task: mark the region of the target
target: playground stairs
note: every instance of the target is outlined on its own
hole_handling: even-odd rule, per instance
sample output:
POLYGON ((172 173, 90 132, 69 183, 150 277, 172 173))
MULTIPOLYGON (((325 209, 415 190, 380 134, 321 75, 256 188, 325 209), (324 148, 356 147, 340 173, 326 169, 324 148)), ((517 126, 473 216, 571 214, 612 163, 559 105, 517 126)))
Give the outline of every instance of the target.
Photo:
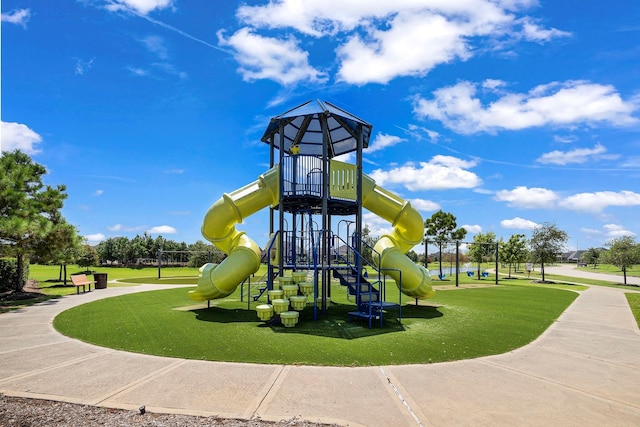
POLYGON ((268 279, 268 273, 265 273, 255 282, 260 284, 256 289, 257 293, 250 295, 254 302, 259 300, 268 289, 269 291, 268 284, 269 282, 272 283, 278 275, 279 273, 274 270, 270 281, 268 279))
POLYGON ((356 310, 348 313, 348 318, 359 318, 368 319, 370 329, 374 320, 379 320, 382 327, 383 315, 383 310, 397 307, 397 304, 390 303, 382 301, 379 289, 361 274, 358 273, 356 269, 350 266, 346 266, 332 269, 334 278, 338 279, 341 285, 347 287, 349 295, 356 297, 356 310))

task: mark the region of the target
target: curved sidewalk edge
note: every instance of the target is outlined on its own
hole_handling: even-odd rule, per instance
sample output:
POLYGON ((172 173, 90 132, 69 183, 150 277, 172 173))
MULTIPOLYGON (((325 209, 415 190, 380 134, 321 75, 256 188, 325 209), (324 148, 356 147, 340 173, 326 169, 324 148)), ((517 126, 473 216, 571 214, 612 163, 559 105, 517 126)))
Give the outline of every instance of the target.
POLYGON ((5 394, 135 410, 143 404, 149 411, 248 419, 285 420, 293 418, 352 426, 454 426, 481 425, 500 426, 523 425, 538 426, 559 425, 640 425, 640 333, 623 293, 617 289, 593 287, 581 293, 577 299, 545 333, 531 344, 506 354, 441 364, 350 368, 245 364, 186 360, 127 353, 90 345, 60 335, 52 327, 53 318, 63 310, 101 298, 169 287, 152 284, 129 288, 110 288, 53 300, 13 312, 0 315, 0 392, 5 394))

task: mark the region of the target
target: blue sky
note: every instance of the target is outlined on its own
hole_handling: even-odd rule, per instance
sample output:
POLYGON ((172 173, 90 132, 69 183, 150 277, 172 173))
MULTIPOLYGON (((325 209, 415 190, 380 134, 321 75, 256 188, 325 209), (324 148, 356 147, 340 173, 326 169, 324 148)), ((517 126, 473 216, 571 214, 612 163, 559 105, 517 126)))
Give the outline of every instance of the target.
MULTIPOLYGON (((189 243, 201 240, 200 227, 207 208, 222 195, 250 183, 269 167, 268 145, 259 142, 270 118, 311 99, 327 100, 373 124, 371 144, 364 154, 364 170, 380 185, 413 202, 426 219, 439 209, 453 213, 470 234, 491 231, 506 239, 517 232, 529 236, 533 226, 550 221, 569 234, 567 249, 598 247, 614 237, 640 234, 640 3, 636 1, 567 0, 559 1, 511 0, 415 0, 373 1, 321 0, 223 1, 195 0, 3 0, 2 5, 2 150, 22 149, 48 168, 47 183, 68 185, 64 216, 92 243, 111 237, 147 233, 189 243)), ((240 227, 263 246, 269 229, 266 209, 248 218, 240 227)), ((364 220, 375 235, 383 233, 390 225, 368 213, 364 220)))

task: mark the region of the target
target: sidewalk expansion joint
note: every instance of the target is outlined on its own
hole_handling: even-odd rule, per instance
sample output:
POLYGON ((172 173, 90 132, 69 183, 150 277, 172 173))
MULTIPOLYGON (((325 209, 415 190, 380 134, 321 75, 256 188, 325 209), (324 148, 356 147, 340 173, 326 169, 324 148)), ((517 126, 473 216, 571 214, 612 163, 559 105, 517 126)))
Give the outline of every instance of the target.
POLYGON ((484 360, 478 362, 509 371, 545 382, 585 395, 608 402, 613 402, 636 409, 640 409, 640 405, 605 396, 573 386, 545 377, 517 369, 497 363, 484 360))
POLYGON ((0 380, 0 384, 2 384, 40 374, 69 366, 79 363, 85 362, 93 359, 103 355, 106 353, 110 352, 110 350, 105 350, 105 351, 92 354, 82 357, 72 359, 56 364, 52 365, 39 369, 31 371, 16 375, 6 378, 0 380))
POLYGON ((287 367, 287 365, 281 365, 279 369, 276 374, 271 377, 269 386, 263 394, 262 398, 257 403, 254 410, 251 413, 249 419, 254 419, 257 413, 267 398, 271 393, 279 382, 280 378, 287 367))
POLYGON ((403 405, 407 410, 412 417, 420 427, 424 427, 424 426, 418 417, 411 408, 409 404, 389 377, 382 367, 379 367, 380 371, 391 387, 396 395, 403 405))
POLYGON ((158 376, 166 373, 188 362, 188 360, 179 360, 169 364, 150 373, 113 391, 108 394, 95 399, 88 404, 95 406, 99 406, 121 393, 135 388, 152 380, 158 376))

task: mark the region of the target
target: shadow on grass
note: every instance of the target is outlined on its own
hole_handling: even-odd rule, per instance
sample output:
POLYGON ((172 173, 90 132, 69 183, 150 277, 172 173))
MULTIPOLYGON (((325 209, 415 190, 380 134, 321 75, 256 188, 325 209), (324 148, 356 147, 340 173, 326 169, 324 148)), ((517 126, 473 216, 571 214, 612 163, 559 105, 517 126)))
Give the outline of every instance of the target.
MULTIPOLYGON (((274 333, 293 334, 302 334, 333 338, 345 339, 349 340, 374 336, 390 333, 402 332, 406 329, 397 319, 398 312, 394 309, 385 313, 381 328, 379 319, 372 320, 372 328, 368 328, 368 319, 354 319, 348 322, 348 313, 354 310, 355 306, 348 304, 332 303, 325 314, 317 312, 317 320, 314 320, 314 314, 313 307, 309 305, 306 309, 300 312, 298 323, 295 327, 285 328, 280 322, 278 316, 274 316, 270 321, 258 324, 257 328, 270 328, 274 333)), ((196 320, 219 323, 238 323, 247 322, 254 323, 258 321, 255 310, 250 310, 235 308, 212 307, 214 308, 190 310, 196 315, 196 320)), ((402 306, 402 318, 409 318, 430 319, 444 316, 437 307, 430 306, 402 306)))
POLYGON ((44 295, 40 294, 42 295, 36 297, 30 298, 11 300, 4 300, 0 301, 0 313, 3 313, 11 311, 15 311, 19 312, 23 308, 34 305, 44 306, 47 305, 52 305, 57 303, 60 296, 54 296, 44 295))

